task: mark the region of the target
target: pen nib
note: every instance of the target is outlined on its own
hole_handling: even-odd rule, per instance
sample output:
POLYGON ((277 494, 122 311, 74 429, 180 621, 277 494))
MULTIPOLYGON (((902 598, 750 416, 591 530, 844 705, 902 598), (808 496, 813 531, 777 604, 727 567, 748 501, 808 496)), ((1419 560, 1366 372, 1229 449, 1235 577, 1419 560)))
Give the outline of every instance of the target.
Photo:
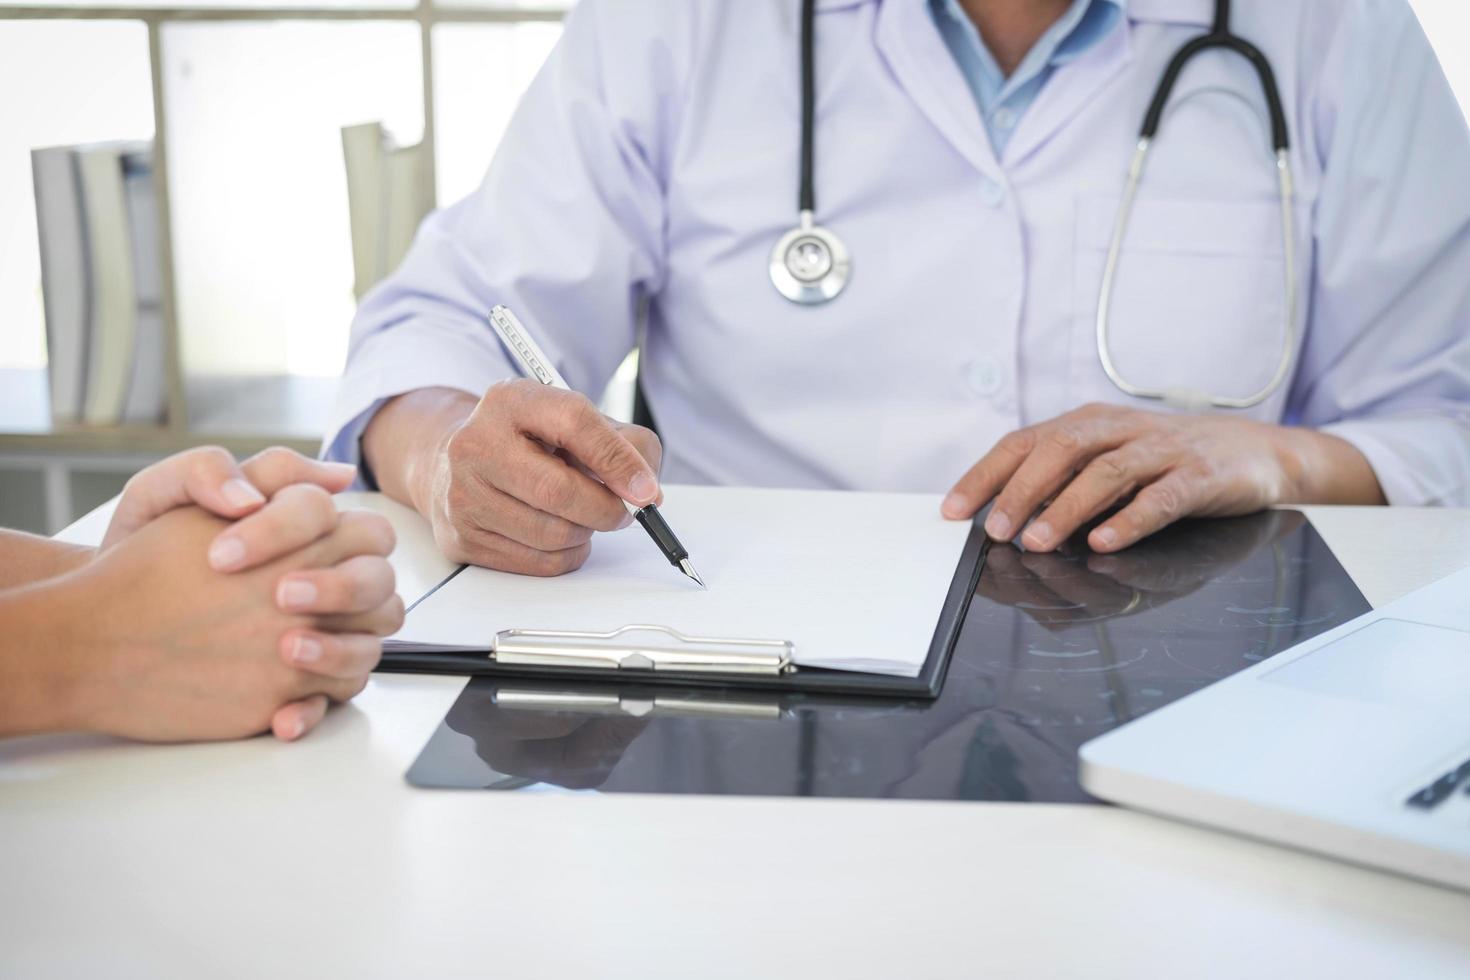
POLYGON ((679 562, 679 566, 685 575, 692 579, 703 589, 708 589, 707 585, 694 568, 689 559, 685 558, 679 562))

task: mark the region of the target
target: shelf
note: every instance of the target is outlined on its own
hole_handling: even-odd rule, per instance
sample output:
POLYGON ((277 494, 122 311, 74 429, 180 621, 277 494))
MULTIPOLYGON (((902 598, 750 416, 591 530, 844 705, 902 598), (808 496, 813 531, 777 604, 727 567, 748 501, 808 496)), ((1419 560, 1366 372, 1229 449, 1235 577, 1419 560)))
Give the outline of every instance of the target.
POLYGON ((559 22, 567 16, 568 8, 553 4, 520 7, 488 5, 469 0, 453 3, 431 4, 365 0, 345 0, 341 4, 294 3, 252 4, 247 0, 215 4, 174 3, 169 0, 143 0, 139 2, 41 2, 0 4, 0 20, 138 20, 156 22, 210 21, 217 22, 307 20, 343 21, 347 20, 494 23, 559 22))
POLYGON ((276 444, 314 455, 318 450, 330 414, 338 378, 275 375, 249 376, 196 376, 185 380, 189 420, 188 428, 153 426, 91 426, 53 423, 50 417, 48 388, 45 370, 0 369, 0 452, 98 453, 164 455, 202 444, 219 444, 241 456, 276 444))
POLYGON ((335 397, 339 379, 335 377, 313 377, 293 375, 237 376, 210 375, 187 378, 185 383, 190 429, 197 432, 229 437, 290 439, 320 441, 325 431, 335 397))

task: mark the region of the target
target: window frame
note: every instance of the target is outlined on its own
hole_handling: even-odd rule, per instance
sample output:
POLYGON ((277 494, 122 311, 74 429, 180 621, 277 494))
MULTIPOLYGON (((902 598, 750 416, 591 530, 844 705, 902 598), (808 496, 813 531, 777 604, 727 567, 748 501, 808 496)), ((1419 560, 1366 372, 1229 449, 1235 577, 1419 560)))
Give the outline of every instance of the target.
POLYGON ((159 259, 162 276, 162 313, 166 343, 168 406, 166 429, 178 437, 189 433, 188 404, 180 355, 181 347, 174 264, 172 208, 169 190, 169 158, 165 81, 162 65, 162 29, 167 25, 179 23, 220 23, 296 21, 409 22, 417 26, 420 47, 423 131, 431 186, 437 186, 438 164, 435 147, 434 28, 441 24, 511 24, 562 21, 568 9, 549 6, 522 7, 456 6, 425 0, 415 0, 411 6, 370 6, 352 2, 339 6, 275 6, 268 4, 213 7, 166 3, 154 6, 58 4, 0 5, 0 22, 44 20, 69 21, 126 21, 144 24, 147 34, 154 134, 153 177, 159 224, 159 259))

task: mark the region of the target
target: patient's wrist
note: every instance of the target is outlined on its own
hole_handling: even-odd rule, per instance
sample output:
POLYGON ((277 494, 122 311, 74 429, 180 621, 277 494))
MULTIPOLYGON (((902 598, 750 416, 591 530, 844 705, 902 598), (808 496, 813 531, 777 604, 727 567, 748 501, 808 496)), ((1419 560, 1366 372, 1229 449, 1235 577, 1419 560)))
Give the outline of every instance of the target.
POLYGON ((88 705, 94 699, 86 693, 97 685, 99 668, 107 657, 105 640, 90 635, 96 611, 77 575, 70 574, 0 594, 0 623, 4 623, 4 636, 0 640, 0 736, 91 729, 88 705))
POLYGON ((76 545, 22 532, 0 529, 0 544, 6 559, 0 566, 0 590, 20 587, 65 574, 88 563, 96 554, 95 548, 76 545))

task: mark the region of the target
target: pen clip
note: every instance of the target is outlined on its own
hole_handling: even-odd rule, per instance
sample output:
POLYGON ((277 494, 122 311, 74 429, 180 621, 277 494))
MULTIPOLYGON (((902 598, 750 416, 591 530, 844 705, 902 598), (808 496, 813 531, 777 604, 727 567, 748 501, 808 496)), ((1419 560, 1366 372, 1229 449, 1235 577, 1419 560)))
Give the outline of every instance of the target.
POLYGON ((544 385, 567 389, 567 384, 556 369, 550 359, 535 341, 512 311, 504 305, 497 305, 491 309, 488 319, 498 336, 525 373, 544 385))

